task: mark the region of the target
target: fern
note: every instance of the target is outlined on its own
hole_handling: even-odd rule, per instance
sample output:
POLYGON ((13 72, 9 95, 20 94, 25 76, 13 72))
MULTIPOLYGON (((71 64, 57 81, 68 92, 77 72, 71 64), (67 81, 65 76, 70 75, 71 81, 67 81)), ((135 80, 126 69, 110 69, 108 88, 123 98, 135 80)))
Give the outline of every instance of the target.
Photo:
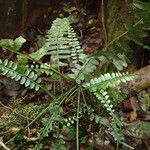
MULTIPOLYGON (((97 99, 98 100, 99 100, 102 105, 112 117, 112 120, 115 122, 109 126, 107 123, 109 133, 112 135, 116 142, 117 140, 117 146, 118 144, 119 143, 126 145, 124 146, 130 147, 130 146, 123 142, 124 138, 123 136, 123 132, 122 128, 123 124, 114 113, 114 106, 110 96, 107 90, 108 90, 108 88, 116 87, 117 86, 121 83, 125 83, 128 81, 132 80, 134 77, 134 76, 123 73, 117 72, 119 73, 115 73, 109 74, 111 73, 107 73, 103 75, 102 75, 98 78, 91 79, 90 82, 84 83, 83 85, 84 87, 89 89, 92 93, 93 92, 97 99)), ((93 115, 92 118, 92 120, 95 120, 96 122, 97 123, 102 119, 97 116, 93 115)))
POLYGON ((101 77, 95 78, 90 80, 90 82, 85 83, 84 82, 83 87, 90 87, 90 89, 92 89, 94 91, 101 89, 105 89, 110 87, 114 87, 118 85, 122 82, 126 83, 126 82, 131 80, 135 77, 131 75, 128 75, 128 73, 122 73, 118 72, 116 73, 111 73, 113 74, 107 73, 106 74, 99 76, 101 77))
POLYGON ((17 69, 18 68, 17 64, 13 63, 15 62, 10 61, 9 62, 6 58, 3 62, 0 58, 0 72, 1 70, 0 74, 4 75, 2 76, 6 76, 8 77, 15 80, 16 81, 20 81, 20 84, 23 85, 24 83, 25 87, 29 87, 31 89, 35 89, 37 92, 40 88, 40 86, 41 78, 38 78, 37 74, 34 74, 36 73, 30 70, 26 70, 24 73, 20 73, 17 69))
POLYGON ((53 74, 53 71, 50 70, 52 66, 50 64, 46 63, 41 63, 43 64, 34 64, 29 67, 37 72, 40 71, 42 73, 44 73, 48 76, 53 74))
POLYGON ((87 105, 89 106, 83 104, 81 108, 80 106, 80 112, 84 114, 87 114, 89 117, 90 121, 93 121, 97 124, 101 124, 107 126, 109 123, 108 119, 104 117, 99 114, 96 113, 94 107, 93 109, 91 105, 87 105))
POLYGON ((90 58, 86 58, 85 63, 83 65, 75 64, 75 67, 72 69, 70 70, 74 73, 70 74, 69 75, 69 76, 75 79, 78 84, 80 84, 82 80, 83 81, 85 79, 86 75, 88 75, 93 72, 96 68, 96 66, 98 63, 98 61, 93 57, 88 57, 90 58))
POLYGON ((121 127, 119 128, 116 123, 114 123, 110 125, 108 129, 109 133, 113 136, 114 140, 120 143, 123 142, 124 139, 123 134, 123 129, 121 127))
POLYGON ((115 87, 121 83, 122 82, 126 83, 128 81, 132 80, 134 77, 132 75, 128 75, 128 73, 123 73, 117 72, 119 73, 115 73, 109 74, 111 73, 107 73, 103 75, 102 75, 98 78, 91 79, 90 82, 85 83, 84 82, 83 87, 88 88, 89 88, 90 91, 93 92, 97 99, 100 100, 101 103, 111 115, 112 115, 114 111, 112 102, 111 101, 111 96, 108 94, 107 89, 110 88, 115 87))
POLYGON ((93 57, 88 57, 85 53, 84 55, 83 50, 80 45, 79 41, 76 36, 76 34, 70 24, 68 19, 66 18, 62 18, 64 19, 56 18, 58 19, 54 20, 52 26, 50 30, 48 30, 45 43, 37 52, 30 54, 30 58, 31 57, 36 60, 39 60, 46 55, 50 56, 50 61, 51 67, 56 68, 67 66, 68 66, 69 62, 67 63, 68 60, 72 62, 74 65, 75 66, 71 69, 72 73, 68 75, 70 76, 70 77, 76 80, 76 82, 80 84, 84 79, 85 81, 86 76, 93 72, 96 68, 97 63, 98 64, 97 60, 93 57))
POLYGON ((69 117, 64 119, 64 127, 69 127, 74 124, 75 124, 76 120, 76 117, 74 116, 69 116, 69 117))
POLYGON ((62 18, 64 19, 57 18, 53 23, 51 28, 48 30, 45 44, 36 52, 29 55, 36 60, 40 60, 43 56, 48 55, 52 56, 51 57, 51 61, 53 64, 58 63, 58 66, 65 66, 69 64, 67 64, 61 61, 62 60, 70 58, 72 58, 73 62, 76 63, 82 61, 85 56, 83 53, 83 49, 81 47, 74 31, 70 24, 68 19, 66 18, 62 18))
POLYGON ((142 2, 138 0, 135 0, 134 3, 135 7, 136 7, 143 10, 150 12, 150 3, 148 2, 142 2))
POLYGON ((50 42, 50 46, 51 46, 49 54, 55 54, 57 56, 58 53, 62 55, 59 55, 60 59, 65 59, 71 57, 74 63, 82 62, 82 61, 85 56, 85 54, 83 54, 83 49, 82 49, 78 40, 76 36, 76 34, 70 24, 69 20, 66 18, 62 18, 64 19, 57 18, 53 23, 51 28, 48 32, 47 38, 47 42, 50 42), (68 54, 70 55, 65 55, 68 54))
POLYGON ((43 129, 42 127, 39 133, 40 137, 39 135, 39 140, 36 146, 35 147, 36 150, 38 146, 39 148, 39 146, 42 147, 41 142, 44 139, 42 138, 48 137, 49 133, 51 133, 53 130, 55 134, 57 132, 58 134, 58 130, 59 124, 63 124, 64 119, 62 115, 61 114, 63 110, 62 109, 57 103, 53 102, 48 106, 48 107, 46 111, 46 113, 50 114, 49 115, 42 118, 41 119, 41 123, 42 121, 43 129))

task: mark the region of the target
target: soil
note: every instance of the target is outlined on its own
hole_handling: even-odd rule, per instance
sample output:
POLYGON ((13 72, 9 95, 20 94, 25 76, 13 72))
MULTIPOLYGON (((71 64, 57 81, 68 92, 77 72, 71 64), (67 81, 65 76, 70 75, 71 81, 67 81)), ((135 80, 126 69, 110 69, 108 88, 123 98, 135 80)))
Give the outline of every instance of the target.
MULTIPOLYGON (((64 1, 66 2, 58 1, 53 2, 48 0, 44 2, 40 1, 28 2, 27 12, 23 16, 22 25, 21 30, 15 32, 12 27, 11 36, 9 30, 4 36, 8 38, 15 38, 21 35, 28 41, 22 47, 21 51, 28 54, 34 52, 38 49, 38 45, 37 40, 39 36, 45 35, 46 31, 50 28, 53 21, 58 17, 65 17, 72 16, 72 25, 76 32, 82 46, 86 54, 94 54, 99 51, 104 47, 106 38, 105 38, 103 30, 102 22, 100 19, 102 14, 100 13, 101 7, 99 0, 93 1, 83 1, 79 0, 73 1, 64 1), (72 7, 76 8, 71 13, 64 9, 66 6, 70 8, 72 7)), ((17 99, 24 96, 23 104, 33 103, 37 105, 43 105, 49 103, 49 98, 43 93, 35 93, 34 91, 25 89, 17 83, 2 76, 0 76, 0 81, 3 86, 0 85, 2 88, 0 92, 0 97, 1 103, 0 110, 0 117, 7 117, 7 111, 10 111, 9 106, 9 102, 13 99, 17 99), (12 90, 10 93, 10 88, 12 90)), ((128 123, 135 123, 142 122, 143 118, 147 117, 147 113, 144 112, 141 108, 141 102, 137 94, 128 97, 121 103, 119 107, 118 114, 128 123)), ((124 0, 125 1, 117 1, 118 8, 119 18, 117 19, 118 27, 125 29, 127 24, 134 20, 134 11, 130 7, 130 3, 124 0)), ((105 140, 106 143, 101 144, 102 141, 97 137, 97 142, 93 143, 93 135, 88 134, 88 142, 85 144, 81 144, 81 150, 86 150, 88 146, 93 146, 95 150, 104 150, 110 149, 114 150, 116 147, 115 141, 108 137, 107 136, 105 140)), ((145 140, 143 136, 139 138, 135 138, 131 137, 127 133, 125 141, 133 146, 134 146, 135 150, 149 150, 149 140, 150 136, 148 134, 145 140)), ((0 58, 3 59, 9 58, 15 60, 13 54, 6 51, 0 51, 0 58)), ((143 56, 143 60, 145 58, 144 64, 131 64, 136 68, 141 68, 144 66, 146 66, 148 61, 147 56, 143 56)), ((67 103, 62 105, 64 105, 64 109, 69 110, 74 110, 74 103, 67 103)), ((68 143, 69 150, 74 149, 70 146, 75 146, 66 135, 66 140, 68 143)), ((21 149, 29 149, 33 147, 32 142, 30 142, 21 149)), ((143 51, 135 58, 139 60, 141 53, 145 55, 145 51, 143 51)), ((128 148, 121 146, 121 150, 127 150, 128 148)), ((107 17, 107 10, 108 9, 104 8, 105 12, 105 17, 107 17)), ((94 126, 95 131, 97 131, 97 126, 94 126)), ((69 84, 65 85, 67 90, 69 84)), ((108 1, 105 1, 105 7, 106 5, 108 1)), ((47 85, 49 88, 53 85, 47 85)), ((47 141, 48 145, 50 143, 47 141)), ((2 136, 1 132, 0 136, 2 136)))

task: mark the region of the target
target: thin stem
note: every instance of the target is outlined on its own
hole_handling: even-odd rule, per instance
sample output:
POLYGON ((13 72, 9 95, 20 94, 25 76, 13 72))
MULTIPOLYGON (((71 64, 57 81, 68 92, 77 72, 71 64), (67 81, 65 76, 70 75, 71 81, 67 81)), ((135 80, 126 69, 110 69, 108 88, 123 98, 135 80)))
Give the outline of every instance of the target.
POLYGON ((101 3, 101 11, 102 17, 101 18, 103 30, 104 34, 105 42, 105 48, 107 45, 108 40, 107 35, 105 23, 105 19, 104 8, 104 0, 102 0, 101 3))
POLYGON ((77 150, 79 150, 79 116, 80 102, 80 88, 78 91, 78 97, 77 110, 77 117, 76 130, 76 144, 77 150))
POLYGON ((83 100, 86 106, 87 107, 88 107, 85 96, 82 88, 81 91, 81 92, 83 100))
POLYGON ((1 146, 6 150, 10 150, 10 148, 6 147, 6 146, 0 139, 0 146, 1 146))
POLYGON ((54 101, 55 98, 56 97, 45 88, 46 87, 40 86, 41 89, 46 92, 46 94, 52 98, 54 101))
MULTIPOLYGON (((126 31, 120 35, 115 38, 109 43, 108 44, 105 48, 106 49, 107 48, 112 44, 118 40, 129 32, 129 30, 126 31)), ((140 23, 142 23, 140 22, 144 19, 141 19, 133 25, 134 27, 140 23)))
POLYGON ((109 43, 108 44, 105 48, 107 48, 108 47, 116 41, 118 40, 129 32, 130 31, 125 31, 125 32, 115 38, 109 43))
MULTIPOLYGON (((71 97, 69 96, 71 92, 72 93, 76 88, 76 86, 75 86, 72 88, 67 92, 61 96, 57 99, 55 100, 58 101, 62 98, 62 99, 59 104, 59 107, 61 105, 64 100, 68 97, 71 97)), ((37 115, 38 116, 34 118, 25 128, 26 129, 31 125, 37 120, 46 112, 49 107, 50 107, 51 103, 42 111, 42 112, 37 115)), ((17 133, 15 136, 14 136, 5 143, 6 144, 7 144, 15 139, 18 135, 17 133)))

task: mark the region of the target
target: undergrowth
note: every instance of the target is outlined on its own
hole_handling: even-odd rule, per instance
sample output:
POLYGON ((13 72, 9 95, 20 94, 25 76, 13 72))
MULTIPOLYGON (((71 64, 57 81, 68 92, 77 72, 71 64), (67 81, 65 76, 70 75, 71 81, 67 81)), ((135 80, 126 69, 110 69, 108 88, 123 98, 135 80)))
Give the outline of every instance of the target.
MULTIPOLYGON (((49 97, 49 101, 47 105, 40 106, 32 104, 25 106, 19 103, 18 105, 11 103, 9 110, 7 113, 9 119, 3 118, 0 124, 0 128, 6 132, 3 140, 6 146, 12 145, 16 142, 21 143, 17 146, 20 148, 27 142, 33 142, 33 149, 39 150, 51 145, 51 149, 67 149, 67 139, 64 138, 67 133, 68 138, 76 143, 76 149, 79 150, 81 141, 87 143, 87 133, 93 133, 91 126, 97 124, 103 134, 106 134, 105 129, 117 144, 123 144, 128 147, 133 148, 125 143, 124 134, 124 129, 125 123, 116 115, 116 108, 124 97, 119 84, 125 84, 135 78, 132 74, 121 72, 127 65, 126 55, 122 49, 125 49, 129 46, 120 39, 125 34, 113 39, 110 35, 108 46, 101 51, 97 53, 98 55, 88 56, 90 55, 85 54, 73 29, 67 18, 58 18, 53 21, 51 28, 48 30, 43 43, 39 49, 35 52, 30 54, 25 54, 21 53, 20 49, 22 45, 26 41, 22 36, 14 40, 6 39, 0 40, 0 45, 4 50, 8 50, 17 55, 15 61, 6 59, 4 60, 0 59, 0 74, 19 82, 19 83, 27 88, 37 91, 41 93, 45 92, 49 97), (16 128, 15 135, 11 133, 7 135, 8 130, 15 130, 16 128), (81 125, 85 126, 85 122, 88 124, 84 131, 81 126, 81 125), (70 106, 66 108, 64 104, 70 104, 70 106), (109 68, 113 63, 113 68, 109 68), (46 76, 49 80, 44 80, 46 76), (48 88, 48 83, 52 87, 48 88), (45 60, 49 60, 46 63, 45 60)), ((133 31, 138 27, 143 28, 143 24, 140 22, 131 26, 127 32, 133 31)), ((141 3, 138 2, 134 4, 146 11, 150 11, 141 3)), ((110 23, 115 16, 115 10, 110 19, 110 23)), ((114 31, 113 27, 110 33, 114 31)), ((150 49, 146 45, 145 48, 150 49)), ((144 124, 141 128, 144 128, 144 124)))

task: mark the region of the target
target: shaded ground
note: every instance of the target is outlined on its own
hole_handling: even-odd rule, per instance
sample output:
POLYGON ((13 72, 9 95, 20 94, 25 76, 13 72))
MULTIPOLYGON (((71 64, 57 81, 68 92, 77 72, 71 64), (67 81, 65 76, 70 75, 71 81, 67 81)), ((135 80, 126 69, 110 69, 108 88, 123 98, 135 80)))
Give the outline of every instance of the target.
MULTIPOLYGON (((62 2, 58 5, 51 5, 41 14, 38 13, 39 9, 35 9, 34 16, 28 26, 22 34, 28 41, 22 46, 22 52, 29 53, 34 52, 38 49, 39 43, 37 43, 38 39, 45 35, 46 31, 50 27, 53 20, 58 17, 69 17, 72 22, 72 25, 76 32, 83 48, 86 53, 91 54, 101 50, 104 46, 106 41, 106 37, 104 35, 104 29, 101 18, 102 17, 101 10, 101 5, 97 2, 78 2, 62 2)), ((33 103, 37 105, 38 109, 43 109, 49 102, 49 98, 43 93, 36 93, 31 90, 25 89, 17 83, 4 77, 0 76, 1 87, 0 96, 0 115, 1 119, 6 119, 10 117, 8 112, 12 112, 16 107, 20 112, 24 111, 19 107, 25 108, 27 104, 33 103), (22 102, 18 102, 21 96, 22 102), (11 101, 17 101, 15 103, 11 101)), ((136 128, 144 121, 149 122, 150 119, 149 115, 150 111, 149 96, 149 88, 144 90, 137 93, 132 94, 122 101, 118 108, 118 113, 123 119, 127 124, 133 123, 136 128)), ((93 146, 95 149, 100 150, 115 149, 116 145, 115 141, 106 133, 104 136, 104 140, 101 140, 96 133, 99 131, 99 126, 92 124, 92 132, 87 133, 87 141, 85 144, 81 144, 81 150, 87 149, 88 146, 93 146)), ((135 148, 135 150, 149 150, 149 140, 150 136, 146 131, 143 133, 133 128, 132 128, 126 133, 125 140, 127 143, 135 148)), ((118 28, 124 29, 127 24, 132 21, 134 17, 133 12, 129 6, 130 4, 125 1, 117 3, 117 9, 120 16, 117 18, 118 28)), ((33 147, 35 141, 28 141, 28 137, 35 137, 38 132, 38 128, 33 127, 30 131, 30 133, 24 133, 24 145, 19 147, 22 149, 29 149, 33 147)), ((11 134, 15 134, 19 128, 11 127, 12 128, 6 127, 7 131, 5 130, 0 133, 0 137, 2 137, 7 141, 9 136, 11 137, 8 132, 10 130, 11 134)), ((72 102, 67 102, 63 104, 65 112, 70 114, 75 111, 75 104, 72 102)), ((62 131, 64 135, 65 140, 68 144, 68 149, 72 150, 75 145, 68 137, 68 133, 66 131, 62 131)), ((15 60, 14 54, 5 51, 0 53, 0 58, 10 58, 13 60, 15 60)), ((89 123, 88 115, 87 118, 83 118, 83 123, 80 125, 83 130, 86 129, 85 123, 89 123)), ((46 139, 45 150, 52 144, 46 139)), ((132 66, 135 70, 136 66, 131 63, 131 67, 126 69, 132 71, 132 66)), ((69 89, 69 83, 63 86, 64 88, 69 89)), ((35 111, 31 119, 33 119, 37 115, 35 111)), ((123 150, 129 149, 122 145, 121 148, 123 150)), ((54 86, 58 87, 57 92, 59 91, 59 84, 54 86)), ((105 14, 105 23, 106 24, 107 15, 105 14)), ((106 14, 106 8, 103 8, 106 14)), ((109 32, 106 26, 107 34, 109 32)), ((35 108, 31 105, 31 109, 35 108)), ((46 82, 49 79, 45 79, 46 82)), ((51 84, 47 86, 53 86, 51 84)), ((3 129, 0 127, 1 131, 3 129)), ((18 144, 16 139, 16 144, 18 144)), ((40 8, 40 4, 38 7, 40 8)), ((46 59, 43 61, 47 61, 46 59)), ((128 129, 128 125, 126 126, 128 129)))

